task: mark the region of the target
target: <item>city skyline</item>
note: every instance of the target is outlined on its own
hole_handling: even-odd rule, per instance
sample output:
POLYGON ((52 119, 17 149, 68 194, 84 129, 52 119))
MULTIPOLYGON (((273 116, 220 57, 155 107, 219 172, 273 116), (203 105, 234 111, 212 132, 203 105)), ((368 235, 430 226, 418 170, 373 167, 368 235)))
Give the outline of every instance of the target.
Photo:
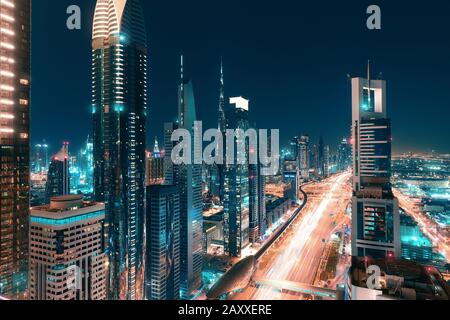
POLYGON ((185 301, 177 315, 220 313, 220 309, 190 306, 193 301, 209 304, 211 300, 256 301, 248 313, 264 315, 274 300, 450 300, 450 147, 446 132, 450 110, 437 108, 448 103, 445 85, 447 81, 434 50, 444 43, 437 34, 430 35, 441 13, 434 15, 422 33, 403 24, 417 11, 409 7, 394 24, 393 15, 402 5, 361 5, 361 1, 323 5, 322 15, 317 15, 319 5, 278 3, 275 7, 250 1, 238 8, 235 3, 177 2, 158 4, 142 0, 80 0, 60 12, 65 22, 62 29, 53 27, 45 39, 36 37, 35 7, 48 26, 60 3, 43 8, 31 0, 0 0, 0 300, 158 300, 185 301), (363 31, 350 32, 358 7, 363 31), (176 78, 172 74, 174 61, 178 61, 176 78), (39 52, 45 44, 45 59, 39 52), (86 34, 90 45, 83 45, 86 34))
MULTIPOLYGON (((219 11, 213 4, 195 3, 190 7, 175 1, 181 11, 195 17, 213 17, 218 19, 207 32, 199 27, 201 23, 212 23, 208 20, 190 21, 167 6, 147 2, 143 4, 150 46, 150 64, 148 142, 156 136, 162 141, 163 123, 172 120, 177 104, 178 57, 181 52, 185 53, 186 68, 193 81, 198 108, 198 117, 211 127, 216 126, 218 97, 220 88, 220 63, 223 58, 226 97, 241 94, 250 100, 253 108, 250 118, 263 128, 281 128, 281 138, 283 146, 292 136, 307 133, 316 141, 321 135, 334 152, 342 137, 348 135, 351 115, 348 110, 350 86, 347 75, 362 76, 361 70, 368 59, 372 60, 374 78, 383 70, 383 76, 390 79, 392 90, 387 102, 391 112, 390 117, 398 124, 393 130, 393 153, 434 150, 447 154, 450 149, 446 136, 445 116, 449 111, 444 106, 450 102, 445 92, 450 65, 444 59, 445 54, 450 52, 450 46, 442 41, 445 28, 438 18, 425 20, 421 25, 409 25, 405 19, 408 15, 399 15, 401 5, 383 3, 383 29, 371 33, 358 25, 365 26, 364 3, 330 4, 318 11, 317 6, 310 4, 296 7, 293 3, 275 8, 269 17, 269 7, 265 4, 255 8, 252 2, 244 5, 241 12, 233 13, 233 2, 223 4, 219 11), (186 26, 185 36, 180 36, 170 24, 175 19, 186 26), (435 81, 433 86, 423 86, 422 79, 431 78, 435 81), (335 30, 322 26, 325 21, 329 24, 337 24, 335 30), (268 116, 275 105, 278 111, 276 117, 268 116), (418 123, 423 130, 412 129, 410 123, 418 123), (232 24, 228 23, 232 14, 237 16, 232 24), (321 17, 316 21, 307 15, 321 17), (270 21, 266 25, 263 19, 268 17, 270 21), (349 12, 343 20, 344 11, 349 12)), ((32 94, 33 102, 32 143, 46 138, 51 146, 59 145, 63 140, 68 140, 78 147, 90 131, 90 121, 86 121, 90 112, 88 83, 89 69, 80 67, 91 63, 85 49, 89 46, 93 3, 80 0, 83 22, 81 31, 69 31, 65 26, 67 0, 54 4, 35 8, 33 36, 33 78, 37 81, 32 94), (63 64, 71 76, 60 83, 53 83, 56 89, 50 94, 41 84, 59 76, 63 64), (61 48, 56 41, 48 42, 42 35, 50 38, 68 40, 68 44, 61 48), (46 49, 58 46, 58 57, 46 49), (66 115, 75 120, 68 125, 63 123, 66 115), (52 19, 41 20, 42 10, 52 19), (48 130, 61 133, 61 137, 52 136, 48 130), (45 119, 51 120, 52 126, 43 125, 45 119), (53 59, 49 67, 46 59, 53 59)), ((409 16, 419 16, 419 9, 409 8, 409 16)), ((436 1, 441 6, 449 5, 436 1)))

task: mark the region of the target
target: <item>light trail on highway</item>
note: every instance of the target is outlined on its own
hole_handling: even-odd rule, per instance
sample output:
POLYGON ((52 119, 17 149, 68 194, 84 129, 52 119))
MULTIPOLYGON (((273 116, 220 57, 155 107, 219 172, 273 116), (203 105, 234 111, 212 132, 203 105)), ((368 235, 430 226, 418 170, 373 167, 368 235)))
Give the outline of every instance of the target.
POLYGON ((394 189, 394 194, 399 200, 400 207, 401 207, 405 210, 406 214, 410 215, 418 224, 423 233, 432 241, 434 247, 438 249, 440 253, 444 256, 447 261, 449 261, 450 255, 450 247, 448 244, 448 239, 442 235, 436 230, 437 226, 437 223, 431 219, 423 212, 418 208, 418 203, 414 200, 403 194, 399 190, 394 189))
MULTIPOLYGON (((255 274, 256 278, 261 277, 279 281, 295 281, 309 284, 313 284, 326 243, 322 242, 329 239, 338 226, 332 226, 334 219, 328 214, 334 210, 339 210, 343 217, 351 196, 349 180, 351 174, 343 173, 332 177, 323 182, 308 186, 309 189, 321 191, 319 199, 310 198, 300 217, 294 223, 293 227, 285 237, 279 241, 281 246, 280 250, 271 249, 269 253, 262 259, 268 261, 267 266, 260 266, 255 274)), ((280 293, 276 292, 270 288, 249 288, 241 294, 236 295, 235 299, 270 300, 279 298, 280 293)))

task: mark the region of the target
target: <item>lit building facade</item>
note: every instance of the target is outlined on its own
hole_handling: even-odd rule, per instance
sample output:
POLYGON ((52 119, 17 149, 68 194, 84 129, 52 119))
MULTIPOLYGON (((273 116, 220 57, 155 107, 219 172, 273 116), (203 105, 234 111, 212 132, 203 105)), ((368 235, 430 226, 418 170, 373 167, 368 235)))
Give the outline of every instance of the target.
POLYGON ((368 79, 362 78, 352 78, 352 93, 353 109, 352 113, 353 141, 353 176, 352 221, 352 256, 371 256, 375 258, 381 258, 389 256, 401 257, 400 224, 398 200, 393 196, 390 183, 391 171, 390 167, 391 159, 391 126, 390 121, 387 117, 386 104, 386 82, 382 80, 370 80, 370 75, 368 79))
POLYGON ((155 144, 153 152, 146 152, 146 185, 159 185, 164 183, 165 175, 165 166, 164 164, 165 160, 164 153, 159 148, 158 142, 159 141, 155 140, 155 144))
POLYGON ((147 204, 146 225, 147 249, 146 260, 146 299, 151 300, 176 300, 180 298, 180 212, 179 189, 175 186, 159 185, 147 186, 147 204))
POLYGON ((29 212, 30 192, 30 120, 30 80, 31 18, 31 0, 9 0, 0 2, 0 146, 0 201, 1 205, 0 212, 0 294, 10 298, 25 298, 27 289, 29 212))
POLYGON ((53 157, 48 170, 47 180, 46 187, 46 202, 48 203, 52 197, 61 196, 70 194, 70 185, 69 162, 69 158, 68 143, 64 143, 64 144, 60 151, 55 155, 53 157))
POLYGON ((303 135, 300 137, 299 144, 299 151, 298 160, 299 164, 298 165, 300 172, 302 178, 306 180, 310 179, 309 178, 310 162, 310 137, 307 135, 303 135))
POLYGON ((32 162, 31 167, 32 173, 39 174, 47 171, 49 166, 49 146, 43 140, 43 142, 34 146, 34 154, 32 157, 32 162))
POLYGON ((107 251, 109 256, 109 299, 142 300, 144 295, 144 211, 145 189, 145 146, 147 107, 147 56, 146 31, 140 0, 97 0, 94 17, 92 45, 92 76, 93 82, 92 95, 94 166, 94 192, 96 201, 104 202, 106 207, 106 228, 105 241, 108 245, 107 251))
POLYGON ((106 300, 106 287, 107 261, 103 244, 103 235, 105 215, 104 205, 100 203, 84 202, 82 196, 78 195, 51 198, 51 204, 45 206, 32 208, 30 222, 30 264, 29 275, 30 283, 29 288, 30 300, 106 300))
MULTIPOLYGON (((226 164, 224 170, 224 249, 226 254, 233 257, 237 257, 241 255, 241 250, 249 244, 250 228, 250 195, 248 155, 246 164, 226 164)), ((238 103, 226 112, 227 129, 234 130, 240 129, 245 132, 249 129, 248 112, 248 101, 246 100, 247 107, 241 107, 238 103)), ((243 142, 239 139, 245 139, 245 137, 237 137, 237 146, 243 142)), ((235 160, 239 157, 236 150, 235 160)), ((248 153, 248 144, 244 152, 248 153)))
MULTIPOLYGON (((181 78, 179 87, 178 112, 178 121, 175 123, 166 123, 164 128, 166 154, 165 163, 166 165, 165 169, 166 185, 174 184, 179 188, 180 200, 180 298, 184 300, 190 299, 202 285, 202 279, 201 274, 203 266, 203 256, 204 258, 202 233, 203 235, 202 216, 203 205, 202 192, 202 166, 197 164, 190 164, 174 165, 171 159, 174 144, 171 140, 172 132, 178 128, 188 130, 191 134, 192 139, 194 139, 194 123, 196 120, 196 110, 193 87, 192 81, 185 79, 184 74, 183 56, 181 56, 181 78)), ((194 149, 195 145, 192 140, 192 154, 201 152, 201 146, 196 146, 200 149, 194 149)))
POLYGON ((338 150, 338 171, 345 171, 349 169, 351 167, 352 163, 352 147, 347 138, 343 138, 343 139, 339 145, 338 150))

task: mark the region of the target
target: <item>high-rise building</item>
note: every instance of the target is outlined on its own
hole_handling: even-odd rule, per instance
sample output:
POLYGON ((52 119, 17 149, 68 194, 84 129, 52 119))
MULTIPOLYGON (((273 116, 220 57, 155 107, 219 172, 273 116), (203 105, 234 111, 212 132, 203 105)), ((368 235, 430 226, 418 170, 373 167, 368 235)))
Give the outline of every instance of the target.
POLYGON ((352 147, 347 138, 343 138, 343 139, 339 145, 338 150, 338 171, 344 171, 348 170, 351 166, 352 160, 352 147))
POLYGON ((370 70, 367 78, 352 78, 352 88, 353 168, 352 231, 352 256, 371 256, 375 258, 390 256, 401 257, 400 224, 398 200, 393 196, 391 188, 391 121, 387 118, 386 101, 386 80, 370 80, 370 70))
MULTIPOLYGON (((249 218, 250 211, 249 204, 249 181, 248 144, 245 149, 247 160, 245 164, 226 164, 224 170, 224 248, 226 253, 233 257, 237 257, 241 255, 241 250, 249 244, 249 218)), ((242 98, 237 98, 242 102, 230 107, 226 114, 227 125, 227 129, 233 130, 242 129, 244 132, 249 129, 248 112, 248 101, 242 98)), ((245 137, 237 137, 237 141, 238 145, 242 143, 241 139, 245 139, 245 137)), ((233 103, 235 98, 231 98, 229 103, 233 103)), ((235 153, 239 152, 236 147, 235 153)), ((237 154, 234 158, 237 159, 237 154)))
POLYGON ((48 156, 49 148, 48 144, 43 141, 43 142, 34 146, 34 153, 32 157, 32 169, 31 167, 32 172, 38 174, 38 173, 42 173, 47 171, 49 166, 49 158, 48 156))
POLYGON ((69 144, 65 142, 62 147, 60 151, 52 158, 48 171, 46 187, 46 203, 48 203, 51 198, 58 196, 70 195, 70 185, 69 162, 69 153, 68 148, 69 144))
POLYGON ((32 208, 30 222, 30 268, 29 273, 30 285, 29 291, 31 300, 102 300, 106 299, 106 285, 107 261, 103 244, 103 235, 105 215, 104 204, 84 201, 82 195, 72 195, 52 198, 49 205, 32 208))
POLYGON ((144 220, 145 180, 145 146, 147 107, 147 45, 145 24, 140 0, 97 0, 94 16, 92 44, 92 95, 94 162, 94 192, 96 201, 104 202, 106 207, 106 228, 105 241, 108 245, 109 263, 109 299, 120 299, 139 300, 143 298, 144 288, 144 220))
MULTIPOLYGON (((218 127, 224 137, 227 127, 226 122, 226 118, 225 105, 226 107, 225 98, 224 73, 223 65, 223 61, 221 59, 220 74, 220 79, 219 102, 218 123, 218 127)), ((224 184, 225 166, 222 164, 214 164, 215 168, 213 168, 213 172, 216 173, 216 176, 212 178, 212 179, 215 184, 214 189, 213 196, 217 195, 223 204, 224 198, 224 184)))
MULTIPOLYGON (((203 266, 203 244, 202 240, 203 232, 203 221, 202 212, 203 208, 202 191, 202 166, 197 164, 188 164, 176 165, 171 164, 172 169, 168 176, 172 175, 173 184, 179 186, 180 198, 180 284, 181 299, 188 299, 201 287, 202 281, 201 274, 203 266)), ((185 79, 184 72, 183 56, 181 56, 181 80, 179 88, 178 124, 174 125, 166 125, 165 129, 169 130, 177 128, 188 130, 191 134, 192 139, 194 139, 194 123, 197 119, 193 87, 192 81, 185 79)), ((192 140, 192 155, 200 153, 202 147, 197 145, 192 140)), ((169 142, 166 146, 170 149, 169 154, 172 155, 172 147, 169 142)), ((172 183, 168 180, 166 184, 172 183)), ((168 131, 165 135, 169 135, 168 131)))
POLYGON ((165 168, 164 161, 165 161, 164 154, 160 149, 157 139, 155 139, 155 144, 152 152, 146 152, 146 185, 159 185, 164 183, 165 174, 164 170, 165 168))
POLYGON ((319 153, 319 149, 317 144, 314 144, 313 149, 313 151, 311 155, 312 162, 315 175, 318 176, 320 175, 320 168, 319 153))
POLYGON ((31 0, 9 0, 0 2, 0 24, 1 28, 0 37, 0 165, 0 201, 1 205, 0 216, 0 295, 6 296, 10 298, 24 298, 27 289, 29 213, 30 193, 30 139, 30 86, 31 10, 31 0))
POLYGON ((78 193, 80 192, 86 196, 92 197, 93 191, 93 170, 94 172, 93 163, 93 144, 92 139, 89 135, 84 146, 78 153, 77 160, 77 166, 76 170, 79 175, 79 186, 71 185, 72 193, 78 193))
POLYGON ((325 147, 323 137, 320 137, 318 147, 318 151, 317 149, 318 155, 318 172, 319 176, 323 177, 325 173, 325 147))
POLYGON ((252 243, 258 242, 262 238, 266 231, 266 224, 265 217, 266 219, 265 192, 265 177, 261 173, 261 165, 259 164, 255 165, 251 164, 249 166, 249 241, 252 243))
POLYGON ((308 135, 303 135, 300 137, 299 144, 299 155, 298 160, 299 164, 298 165, 300 172, 302 178, 307 180, 309 179, 310 161, 310 139, 308 135))
POLYGON ((330 149, 328 145, 324 147, 323 164, 323 177, 325 178, 329 177, 330 173, 330 149))
POLYGON ((146 299, 151 300, 176 300, 180 298, 180 213, 179 190, 176 186, 157 185, 147 187, 146 241, 147 254, 146 255, 146 278, 145 282, 146 290, 146 299))

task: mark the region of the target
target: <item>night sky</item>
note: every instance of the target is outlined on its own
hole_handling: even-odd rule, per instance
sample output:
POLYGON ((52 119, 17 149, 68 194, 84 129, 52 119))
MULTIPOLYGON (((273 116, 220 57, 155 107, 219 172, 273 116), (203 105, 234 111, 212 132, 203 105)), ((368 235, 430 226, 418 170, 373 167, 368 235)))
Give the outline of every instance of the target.
MULTIPOLYGON (((365 76, 367 60, 372 60, 373 78, 381 72, 388 83, 388 111, 392 119, 394 151, 429 151, 450 152, 450 21, 450 0, 429 0, 417 6, 417 1, 395 1, 337 0, 321 1, 277 0, 207 0, 143 0, 148 35, 150 70, 148 145, 153 145, 154 136, 162 137, 163 122, 173 120, 177 111, 177 88, 179 76, 179 54, 184 52, 187 75, 193 80, 198 114, 205 127, 217 127, 220 56, 224 59, 226 96, 243 96, 251 100, 251 120, 260 128, 281 128, 282 144, 295 135, 308 132, 316 143, 322 134, 325 142, 335 149, 340 139, 349 133, 351 121, 351 87, 346 75, 365 76), (378 4, 382 11, 382 31, 369 31, 366 27, 366 10, 369 4, 378 4)), ((46 139, 54 151, 62 141, 69 140, 77 149, 91 131, 90 97, 91 83, 91 29, 95 0, 33 0, 32 99, 32 140, 36 142, 46 139), (69 31, 66 27, 66 8, 74 3, 82 8, 82 31, 69 31)))

